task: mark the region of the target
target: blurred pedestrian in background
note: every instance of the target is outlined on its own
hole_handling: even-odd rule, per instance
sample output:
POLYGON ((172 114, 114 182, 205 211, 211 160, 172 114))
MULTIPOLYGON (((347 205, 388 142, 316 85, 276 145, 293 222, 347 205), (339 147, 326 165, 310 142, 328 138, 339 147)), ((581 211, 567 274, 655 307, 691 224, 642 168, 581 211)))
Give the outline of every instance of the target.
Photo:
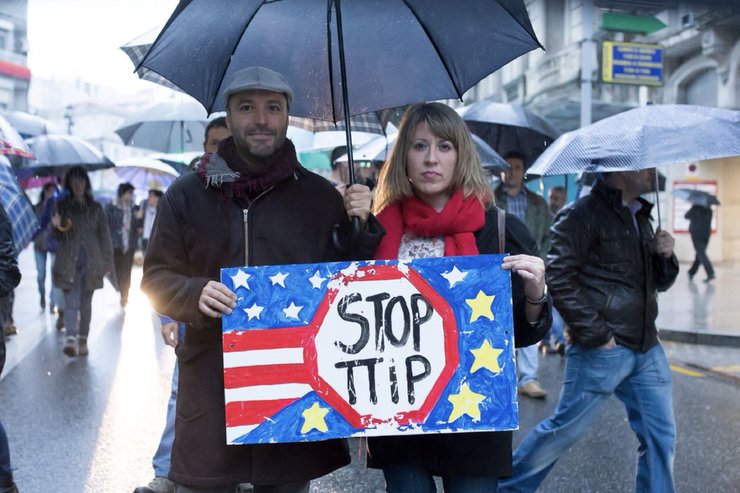
POLYGON ((146 200, 140 205, 136 216, 138 221, 141 226, 141 251, 145 255, 158 207, 159 202, 163 195, 161 184, 157 180, 153 180, 149 185, 148 195, 146 200))
POLYGON ((140 229, 136 218, 138 209, 133 200, 134 187, 131 183, 125 182, 118 185, 116 202, 106 205, 106 212, 113 250, 113 261, 116 284, 120 293, 120 306, 125 309, 128 298, 134 254, 137 248, 140 229))
MULTIPOLYGON (((566 341, 565 334, 565 324, 560 314, 554 307, 552 311, 553 322, 550 331, 540 344, 545 354, 556 353, 561 355, 565 354, 566 341)), ((549 189, 548 196, 548 206, 550 211, 551 219, 554 220, 559 211, 563 208, 566 202, 566 188, 563 186, 554 186, 549 189)))
MULTIPOLYGON (((175 484, 168 478, 170 468, 172 448, 175 436, 176 403, 178 391, 178 365, 176 361, 173 373, 170 396, 168 402, 165 426, 158 446, 152 459, 152 465, 154 472, 154 477, 147 485, 135 489, 133 493, 174 493, 175 484)), ((206 127, 203 145, 205 153, 217 153, 220 142, 232 134, 226 126, 225 117, 217 117, 209 122, 206 127)), ((161 334, 165 343, 175 349, 184 335, 184 325, 160 314, 161 334)))
MULTIPOLYGON (((380 173, 374 208, 386 232, 376 252, 375 259, 400 259, 501 253, 508 252, 501 267, 511 270, 515 341, 517 345, 536 344, 549 329, 551 301, 546 291, 544 262, 536 255, 536 245, 523 223, 494 205, 492 194, 466 124, 454 110, 439 102, 411 106, 404 115, 392 153, 380 173), (505 225, 505 232, 499 229, 499 222, 505 225)), ((511 474, 511 431, 376 437, 368 438, 368 463, 370 467, 383 468, 388 493, 436 493, 433 476, 441 476, 447 492, 496 492, 498 477, 511 474)))
MULTIPOLYGON (((18 267, 11 223, 4 208, 0 204, 0 296, 5 297, 18 285, 21 279, 21 273, 18 267)), ((0 421, 0 493, 19 493, 14 482, 10 460, 9 444, 6 432, 0 421)), ((0 331, 0 375, 3 370, 6 358, 6 350, 4 333, 0 331)))
POLYGON ((566 202, 566 190, 564 186, 553 186, 549 189, 548 196, 548 205, 550 212, 551 218, 554 219, 558 212, 562 209, 566 202))
POLYGON ((52 218, 52 223, 56 229, 55 236, 58 241, 57 256, 53 267, 54 283, 64 290, 65 304, 65 324, 67 336, 63 351, 69 357, 88 355, 87 339, 90 328, 92 298, 94 290, 102 288, 104 275, 112 269, 112 248, 106 216, 102 206, 93 198, 90 181, 86 170, 80 166, 74 166, 66 172, 62 185, 69 193, 57 203, 56 212, 52 218))
MULTIPOLYGON (((41 310, 46 309, 46 287, 47 261, 49 266, 53 266, 54 259, 57 245, 56 240, 53 236, 53 227, 51 223, 51 219, 55 210, 55 203, 57 191, 57 187, 55 183, 46 183, 42 188, 39 200, 35 206, 35 210, 39 221, 39 229, 34 238, 34 250, 37 273, 37 278, 41 310)), ((54 312, 56 302, 53 277, 49 294, 49 308, 50 312, 54 312)))
POLYGON ((501 493, 530 493, 536 490, 558 460, 583 434, 595 420, 603 404, 614 395, 625 405, 630 426, 639 441, 635 492, 672 493, 675 489, 673 472, 676 432, 672 397, 671 372, 664 350, 659 341, 655 322, 658 312, 657 292, 669 289, 678 274, 678 262, 673 252, 675 241, 669 233, 661 230, 654 232, 650 220, 652 205, 639 196, 654 188, 654 168, 638 171, 609 173, 596 182, 590 194, 578 200, 559 214, 551 230, 552 246, 548 255, 547 278, 554 302, 568 326, 571 344, 566 351, 566 361, 560 400, 552 416, 538 424, 523 440, 514 454, 512 477, 498 483, 501 493))
POLYGON ((711 225, 713 212, 711 207, 698 204, 693 204, 684 217, 690 221, 689 230, 692 241, 695 251, 695 258, 691 267, 688 271, 689 278, 691 281, 701 265, 705 271, 708 277, 703 282, 709 282, 716 278, 713 266, 706 252, 711 235, 711 225))
MULTIPOLYGON (((537 246, 536 254, 544 260, 549 248, 549 230, 551 222, 550 212, 547 204, 541 196, 527 188, 523 182, 526 172, 524 156, 520 151, 508 151, 504 157, 510 167, 505 172, 504 180, 494 191, 497 206, 514 215, 526 225, 537 246)), ((537 346, 533 345, 517 349, 518 390, 521 395, 533 398, 545 398, 547 394, 538 381, 539 354, 537 346)))

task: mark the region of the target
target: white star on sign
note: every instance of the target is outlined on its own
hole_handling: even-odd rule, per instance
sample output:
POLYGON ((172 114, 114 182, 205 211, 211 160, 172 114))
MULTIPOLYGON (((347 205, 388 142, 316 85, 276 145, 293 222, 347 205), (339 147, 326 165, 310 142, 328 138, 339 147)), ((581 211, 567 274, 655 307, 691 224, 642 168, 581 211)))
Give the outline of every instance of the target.
POLYGON ((238 270, 236 274, 231 276, 234 286, 234 290, 242 286, 249 290, 250 288, 247 281, 251 276, 242 270, 238 270))
POLYGON ((315 273, 309 280, 314 288, 317 289, 321 289, 323 283, 326 279, 321 277, 318 270, 315 273))
POLYGON ((284 312, 286 317, 290 318, 299 319, 298 314, 303 307, 304 306, 299 306, 295 305, 291 300, 291 303, 289 307, 283 309, 283 313, 284 312))
POLYGON ((467 274, 467 272, 462 272, 455 266, 452 271, 441 274, 449 283, 451 288, 457 283, 463 281, 467 274))
POLYGON ((284 283, 289 274, 285 274, 285 273, 280 272, 271 277, 270 275, 270 279, 272 283, 272 285, 279 285, 283 287, 285 287, 284 283))
POLYGON ((263 311, 264 307, 260 306, 258 306, 255 302, 251 307, 243 309, 247 314, 248 316, 248 320, 253 320, 251 319, 255 318, 259 319, 260 317, 261 312, 263 311))

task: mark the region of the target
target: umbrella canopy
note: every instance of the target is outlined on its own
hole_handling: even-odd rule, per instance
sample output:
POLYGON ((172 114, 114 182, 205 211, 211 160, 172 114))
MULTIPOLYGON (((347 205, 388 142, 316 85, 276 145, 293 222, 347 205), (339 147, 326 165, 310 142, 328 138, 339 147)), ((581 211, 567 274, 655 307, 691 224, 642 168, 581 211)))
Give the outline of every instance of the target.
MULTIPOLYGON (((363 146, 356 149, 354 156, 356 160, 367 161, 385 161, 389 152, 395 143, 398 133, 391 134, 393 135, 379 137, 363 146)), ((480 137, 471 134, 476 150, 481 161, 481 165, 485 168, 492 169, 498 171, 508 169, 508 163, 485 142, 480 137)), ((348 155, 344 154, 335 160, 339 162, 344 162, 348 161, 348 155)))
POLYGON ((157 181, 166 189, 180 174, 171 166, 158 159, 147 157, 135 157, 117 161, 113 170, 119 178, 121 182, 129 182, 138 190, 148 190, 151 183, 157 181))
POLYGON ((547 146, 562 134, 548 121, 532 112, 521 105, 513 103, 500 103, 481 101, 468 106, 461 107, 456 110, 465 121, 471 131, 484 140, 502 156, 511 151, 518 151, 524 155, 525 166, 531 165, 547 146))
POLYGON ((3 115, 18 132, 24 138, 29 138, 50 133, 60 133, 64 130, 54 123, 42 117, 28 113, 19 111, 14 111, 3 115))
POLYGON ((21 251, 29 244, 39 227, 37 217, 32 205, 16 180, 12 170, 8 159, 4 156, 0 155, 0 200, 10 219, 13 231, 13 237, 17 253, 21 251))
MULTIPOLYGON (((11 147, 26 153, 31 153, 31 152, 28 146, 25 142, 23 138, 7 119, 0 115, 0 138, 5 139, 11 147)), ((8 154, 10 155, 23 157, 23 154, 8 154)), ((13 163, 12 158, 11 159, 11 163, 13 163)))
POLYGON ((115 131, 126 145, 144 148, 166 153, 177 153, 201 151, 207 123, 207 115, 202 106, 195 101, 186 100, 177 102, 165 102, 154 105, 126 119, 122 125, 115 131))
POLYGON ((574 131, 564 134, 548 147, 529 170, 531 174, 550 175, 581 172, 600 172, 639 170, 658 166, 740 155, 740 112, 709 107, 689 105, 649 105, 615 115, 574 131))
POLYGON ((718 198, 714 195, 710 193, 695 189, 678 188, 673 190, 672 193, 675 197, 686 201, 694 205, 698 205, 706 207, 709 207, 713 205, 720 205, 718 198))
POLYGON ((477 82, 515 58, 540 46, 521 0, 468 0, 454 4, 443 0, 251 0, 186 0, 180 2, 137 70, 143 77, 152 72, 160 75, 199 101, 211 112, 224 109, 224 80, 229 80, 234 72, 249 66, 262 65, 282 73, 291 84, 295 95, 291 109, 293 115, 336 121, 349 116, 415 102, 460 97, 477 82))
POLYGON ((1 137, 0 138, 0 154, 8 156, 19 156, 31 159, 35 159, 35 157, 31 151, 15 147, 8 141, 1 137))
POLYGON ((27 140, 28 145, 36 157, 36 164, 24 168, 16 169, 16 174, 22 177, 35 176, 62 176, 71 166, 81 166, 90 171, 113 167, 114 163, 99 150, 83 139, 64 134, 49 134, 35 137, 27 140))
MULTIPOLYGON (((310 118, 290 117, 289 122, 288 136, 299 151, 306 151, 325 150, 347 145, 345 121, 341 121, 337 123, 310 118)), ((368 113, 351 117, 350 122, 353 146, 357 147, 366 144, 378 136, 384 134, 384 129, 376 113, 368 113)))

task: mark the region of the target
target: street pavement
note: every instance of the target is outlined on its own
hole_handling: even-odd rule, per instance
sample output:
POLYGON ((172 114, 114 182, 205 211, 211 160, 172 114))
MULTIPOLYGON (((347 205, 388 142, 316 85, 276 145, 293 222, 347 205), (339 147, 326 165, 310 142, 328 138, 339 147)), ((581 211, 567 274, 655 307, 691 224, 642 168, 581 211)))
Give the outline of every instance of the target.
MULTIPOLYGON (((151 460, 162 429, 174 360, 173 350, 163 344, 148 302, 138 288, 142 269, 136 266, 129 305, 124 313, 119 307, 117 295, 109 285, 95 293, 89 357, 72 359, 61 354, 64 336, 55 332, 53 316, 39 310, 32 250, 26 249, 19 257, 24 278, 16 292, 15 319, 20 332, 8 341, 8 362, 0 381, 0 417, 8 432, 16 478, 21 492, 129 492, 152 477, 151 460)), ((670 340, 664 343, 674 370, 674 400, 679 434, 676 459, 676 478, 679 491, 731 492, 740 484, 740 471, 737 467, 737 438, 740 434, 740 348, 730 343, 723 346, 692 344, 670 340)), ((594 426, 558 463, 540 489, 544 492, 633 492, 637 443, 629 427, 622 404, 613 398, 608 401, 594 426)), ((682 273, 673 291, 661 295, 659 326, 669 331, 740 336, 732 321, 740 317, 740 308, 731 298, 740 287, 740 273, 730 266, 719 266, 717 283, 710 291, 702 282, 694 282, 701 303, 690 297, 695 291, 682 273)), ((313 482, 311 492, 383 492, 382 473, 364 468, 363 442, 352 439, 352 465, 313 482)), ((555 407, 562 378, 563 359, 557 355, 541 356, 540 378, 551 395, 541 401, 524 398, 520 402, 520 431, 515 432, 515 444, 555 407)), ((708 338, 709 343, 727 341, 708 338)))

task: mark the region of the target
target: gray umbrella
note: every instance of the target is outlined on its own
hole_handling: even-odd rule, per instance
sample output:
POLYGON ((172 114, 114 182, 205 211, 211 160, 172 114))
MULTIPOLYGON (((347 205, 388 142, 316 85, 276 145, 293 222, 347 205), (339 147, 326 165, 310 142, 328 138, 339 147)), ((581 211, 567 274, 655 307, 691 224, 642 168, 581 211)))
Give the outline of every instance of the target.
POLYGON ((113 167, 114 163, 99 150, 83 139, 64 134, 47 134, 28 139, 26 142, 36 157, 36 161, 33 165, 15 170, 19 177, 39 176, 62 176, 71 166, 81 166, 90 171, 113 167))
POLYGON ((58 133, 63 130, 59 126, 43 117, 20 111, 14 111, 3 115, 24 139, 50 133, 58 133))
POLYGON ((686 201, 694 205, 701 205, 699 206, 709 207, 713 205, 720 205, 718 198, 714 195, 710 193, 695 189, 677 188, 672 191, 672 195, 678 198, 686 201))
POLYGON ((660 166, 740 155, 740 112, 731 110, 691 105, 647 105, 606 118, 595 123, 563 135, 550 145, 527 172, 538 175, 552 175, 585 172, 601 172, 639 170, 660 166))
POLYGON ((500 154, 505 155, 510 151, 517 151, 524 155, 525 166, 531 165, 547 146, 553 142, 561 134, 551 123, 519 104, 513 103, 498 103, 486 101, 482 101, 456 109, 459 115, 463 118, 472 132, 483 139, 495 150, 500 154))
POLYGON ((152 106, 127 118, 121 126, 115 130, 126 145, 149 149, 165 153, 181 153, 195 151, 202 151, 202 144, 207 123, 207 114, 201 105, 195 101, 189 100, 159 103, 152 106))

